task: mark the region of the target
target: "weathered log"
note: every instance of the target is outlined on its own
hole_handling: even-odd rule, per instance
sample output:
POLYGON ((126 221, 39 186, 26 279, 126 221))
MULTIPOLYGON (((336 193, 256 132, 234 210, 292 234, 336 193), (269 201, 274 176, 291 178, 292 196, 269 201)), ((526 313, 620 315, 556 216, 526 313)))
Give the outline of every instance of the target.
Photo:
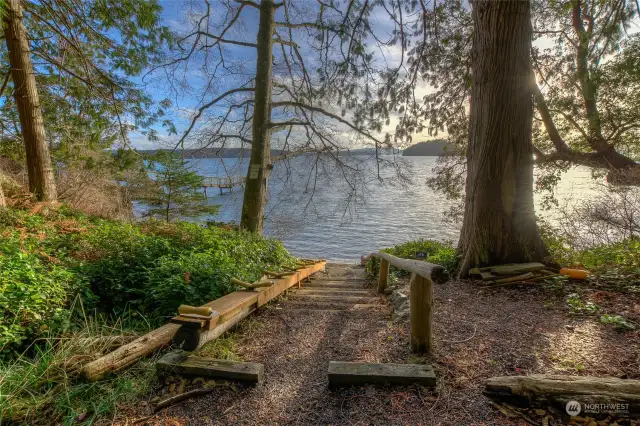
POLYGON ((137 339, 94 361, 87 364, 82 371, 82 376, 89 381, 96 381, 101 379, 109 372, 116 371, 131 365, 141 358, 161 348, 170 344, 174 335, 181 325, 169 323, 137 339))
POLYGON ((532 375, 528 376, 510 376, 494 377, 487 380, 485 385, 484 394, 492 399, 523 407, 541 405, 552 405, 564 411, 569 402, 574 401, 579 404, 582 413, 596 412, 605 413, 617 410, 619 414, 627 414, 636 417, 640 415, 640 380, 621 379, 608 377, 603 378, 591 377, 548 375, 532 375), (602 404, 614 404, 609 406, 603 406, 602 404))
POLYGON ((511 275, 522 274, 528 272, 540 271, 546 268, 544 264, 533 262, 531 263, 514 264, 502 265, 498 265, 491 268, 490 272, 495 275, 511 275))
POLYGON ((500 279, 493 281, 497 284, 512 283, 512 282, 523 281, 534 277, 534 273, 528 272, 523 274, 500 279))
POLYGON ((408 272, 414 273, 438 283, 446 282, 449 278, 448 274, 442 266, 418 260, 403 259, 384 252, 375 252, 369 256, 387 260, 389 263, 397 268, 404 270, 408 272))

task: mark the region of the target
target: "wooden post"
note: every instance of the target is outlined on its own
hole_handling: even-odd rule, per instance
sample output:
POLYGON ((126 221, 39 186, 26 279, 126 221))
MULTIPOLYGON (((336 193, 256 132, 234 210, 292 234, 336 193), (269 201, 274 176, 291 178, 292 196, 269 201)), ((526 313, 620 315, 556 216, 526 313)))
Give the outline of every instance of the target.
POLYGON ((385 259, 381 259, 380 264, 378 284, 378 290, 377 288, 378 293, 383 294, 387 286, 388 282, 389 269, 390 265, 389 261, 385 259))
POLYGON ((411 277, 410 288, 410 317, 411 339, 411 348, 412 352, 419 354, 429 353, 432 343, 432 326, 433 286, 431 280, 425 278, 417 274, 413 273, 411 277))

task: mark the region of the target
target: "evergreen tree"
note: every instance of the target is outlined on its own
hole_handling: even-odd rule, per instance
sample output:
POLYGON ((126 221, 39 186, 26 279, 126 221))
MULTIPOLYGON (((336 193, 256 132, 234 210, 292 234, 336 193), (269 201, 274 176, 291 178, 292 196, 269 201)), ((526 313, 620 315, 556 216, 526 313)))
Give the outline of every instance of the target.
POLYGON ((202 191, 204 178, 192 170, 178 154, 167 151, 158 151, 148 157, 147 167, 156 185, 154 189, 141 196, 139 200, 148 207, 144 216, 161 218, 169 222, 176 218, 196 217, 207 214, 214 214, 218 212, 218 205, 209 205, 207 196, 202 191))

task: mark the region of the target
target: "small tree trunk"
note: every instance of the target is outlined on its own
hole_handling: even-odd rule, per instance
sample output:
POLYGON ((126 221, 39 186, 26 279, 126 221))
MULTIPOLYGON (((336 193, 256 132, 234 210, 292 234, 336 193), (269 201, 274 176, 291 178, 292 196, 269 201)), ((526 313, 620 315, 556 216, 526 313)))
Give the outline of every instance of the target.
POLYGON ((6 207, 6 200, 5 198, 3 189, 4 177, 1 170, 0 171, 0 209, 5 209, 6 207))
POLYGON ((56 188, 49 150, 46 140, 45 128, 37 89, 33 66, 30 57, 30 49, 22 19, 22 11, 20 0, 6 0, 5 5, 4 27, 12 78, 14 85, 14 96, 17 104, 22 134, 25 146, 29 181, 29 190, 34 194, 36 199, 42 201, 54 201, 58 198, 56 188))
POLYGON ((255 82, 255 89, 254 112, 252 127, 252 147, 249 168, 246 181, 240 227, 256 232, 262 232, 264 217, 264 212, 267 199, 267 182, 270 166, 270 134, 268 126, 270 121, 271 111, 272 57, 275 5, 272 0, 262 0, 260 7, 260 21, 257 39, 257 66, 255 82))
POLYGON ((473 4, 474 36, 472 62, 473 70, 466 186, 465 211, 459 246, 461 255, 460 276, 466 276, 470 268, 484 265, 517 262, 540 261, 546 258, 548 253, 539 235, 534 212, 533 197, 533 172, 532 133, 533 101, 530 80, 531 21, 529 1, 480 1, 473 4))

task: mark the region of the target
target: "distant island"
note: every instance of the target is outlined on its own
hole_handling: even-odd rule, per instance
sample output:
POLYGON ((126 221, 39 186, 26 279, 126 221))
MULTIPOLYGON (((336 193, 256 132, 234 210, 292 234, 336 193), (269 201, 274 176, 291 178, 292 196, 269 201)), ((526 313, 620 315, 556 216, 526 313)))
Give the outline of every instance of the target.
POLYGON ((445 140, 435 140, 431 141, 420 142, 407 148, 403 150, 403 156, 438 156, 447 154, 447 150, 448 144, 445 140))

